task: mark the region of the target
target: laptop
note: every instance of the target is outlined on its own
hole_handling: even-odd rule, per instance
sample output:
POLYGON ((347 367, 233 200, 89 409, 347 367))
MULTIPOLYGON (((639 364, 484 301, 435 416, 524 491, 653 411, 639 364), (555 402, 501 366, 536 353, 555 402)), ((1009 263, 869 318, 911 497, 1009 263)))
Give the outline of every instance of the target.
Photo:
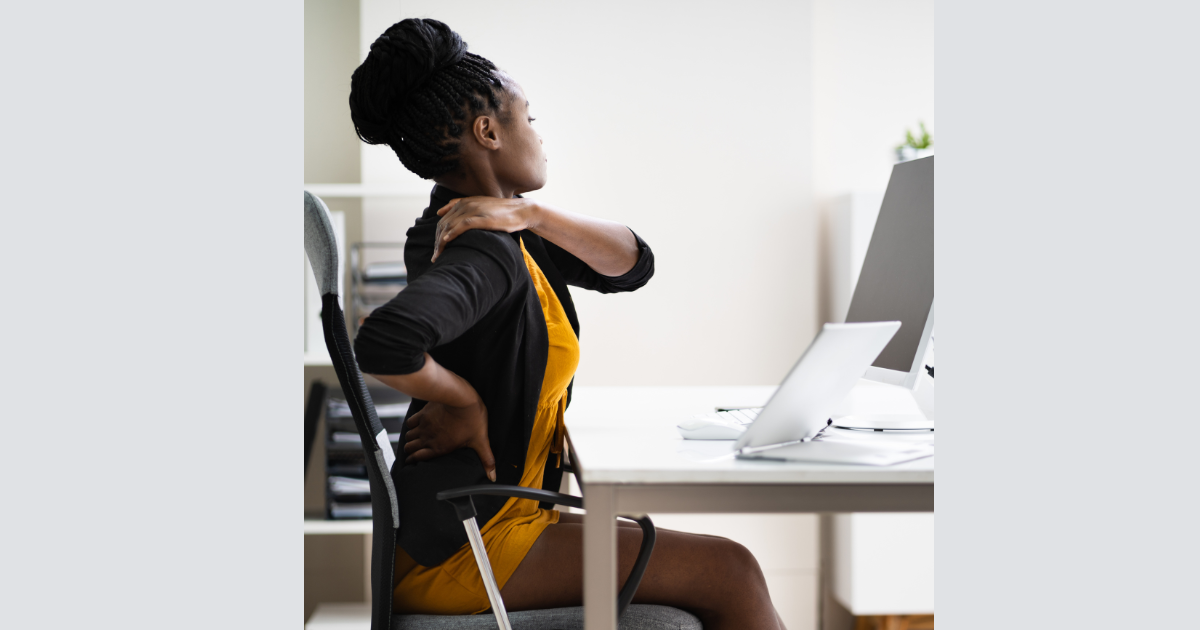
POLYGON ((822 434, 829 425, 831 415, 900 328, 900 322, 826 323, 762 409, 734 409, 715 415, 746 427, 733 446, 738 458, 877 465, 890 465, 933 455, 932 444, 885 440, 868 442, 822 441, 822 434))

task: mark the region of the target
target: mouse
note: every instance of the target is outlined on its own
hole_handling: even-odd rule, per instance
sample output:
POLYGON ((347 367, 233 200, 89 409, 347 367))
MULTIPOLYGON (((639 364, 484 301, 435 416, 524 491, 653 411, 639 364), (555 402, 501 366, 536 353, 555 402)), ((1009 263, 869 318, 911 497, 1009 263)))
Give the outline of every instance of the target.
POLYGON ((720 418, 699 416, 681 422, 677 427, 680 433, 684 439, 701 440, 737 440, 745 430, 744 426, 720 418))

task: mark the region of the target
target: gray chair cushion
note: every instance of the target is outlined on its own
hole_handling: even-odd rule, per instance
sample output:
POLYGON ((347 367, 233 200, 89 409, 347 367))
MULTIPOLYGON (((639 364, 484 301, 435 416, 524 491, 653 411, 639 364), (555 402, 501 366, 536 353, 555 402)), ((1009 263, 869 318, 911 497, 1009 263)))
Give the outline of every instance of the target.
MULTIPOLYGON (((630 605, 620 619, 619 630, 702 630, 702 625, 696 617, 684 611, 666 606, 650 605, 630 605)), ((450 616, 426 615, 398 615, 394 617, 393 630, 476 630, 493 629, 497 627, 495 617, 490 613, 476 615, 450 616)), ((583 630, 583 607, 561 608, 515 612, 509 613, 509 619, 514 630, 583 630)))

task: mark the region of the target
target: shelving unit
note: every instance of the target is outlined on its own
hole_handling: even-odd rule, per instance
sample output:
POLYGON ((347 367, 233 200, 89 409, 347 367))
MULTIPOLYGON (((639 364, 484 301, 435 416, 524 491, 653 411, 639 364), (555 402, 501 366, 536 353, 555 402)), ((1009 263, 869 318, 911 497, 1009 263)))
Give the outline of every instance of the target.
POLYGON ((315 519, 305 518, 304 523, 304 535, 343 535, 347 534, 368 535, 372 533, 372 521, 368 519, 349 519, 341 520, 315 519))
POLYGON ((407 286, 407 272, 404 267, 403 256, 404 242, 359 242, 351 245, 349 249, 349 272, 350 280, 348 294, 346 301, 347 310, 346 319, 349 325, 352 339, 357 333, 360 319, 370 315, 372 311, 388 302, 407 286), (366 258, 366 250, 374 251, 389 250, 393 252, 388 260, 367 263, 366 258))
POLYGON ((419 193, 400 186, 381 184, 335 183, 305 183, 303 189, 321 198, 356 198, 379 197, 427 197, 428 193, 424 192, 419 193))

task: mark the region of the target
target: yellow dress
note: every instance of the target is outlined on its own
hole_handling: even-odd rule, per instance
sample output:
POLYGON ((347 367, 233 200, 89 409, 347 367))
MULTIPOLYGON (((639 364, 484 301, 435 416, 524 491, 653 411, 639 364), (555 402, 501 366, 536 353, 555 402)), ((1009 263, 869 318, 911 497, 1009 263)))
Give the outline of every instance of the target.
MULTIPOLYGON (((578 340, 561 304, 542 272, 521 242, 523 256, 536 290, 547 325, 549 340, 548 360, 524 469, 520 482, 520 486, 541 488, 546 460, 553 453, 560 456, 564 438, 563 417, 567 402, 566 390, 578 365, 579 355, 578 340)), ((400 546, 396 550, 394 612, 406 614, 472 614, 488 611, 490 604, 470 546, 466 544, 442 564, 432 567, 419 566, 400 546)), ((540 509, 536 500, 510 498, 499 512, 480 529, 497 583, 502 589, 546 526, 559 522, 559 511, 540 509)))

